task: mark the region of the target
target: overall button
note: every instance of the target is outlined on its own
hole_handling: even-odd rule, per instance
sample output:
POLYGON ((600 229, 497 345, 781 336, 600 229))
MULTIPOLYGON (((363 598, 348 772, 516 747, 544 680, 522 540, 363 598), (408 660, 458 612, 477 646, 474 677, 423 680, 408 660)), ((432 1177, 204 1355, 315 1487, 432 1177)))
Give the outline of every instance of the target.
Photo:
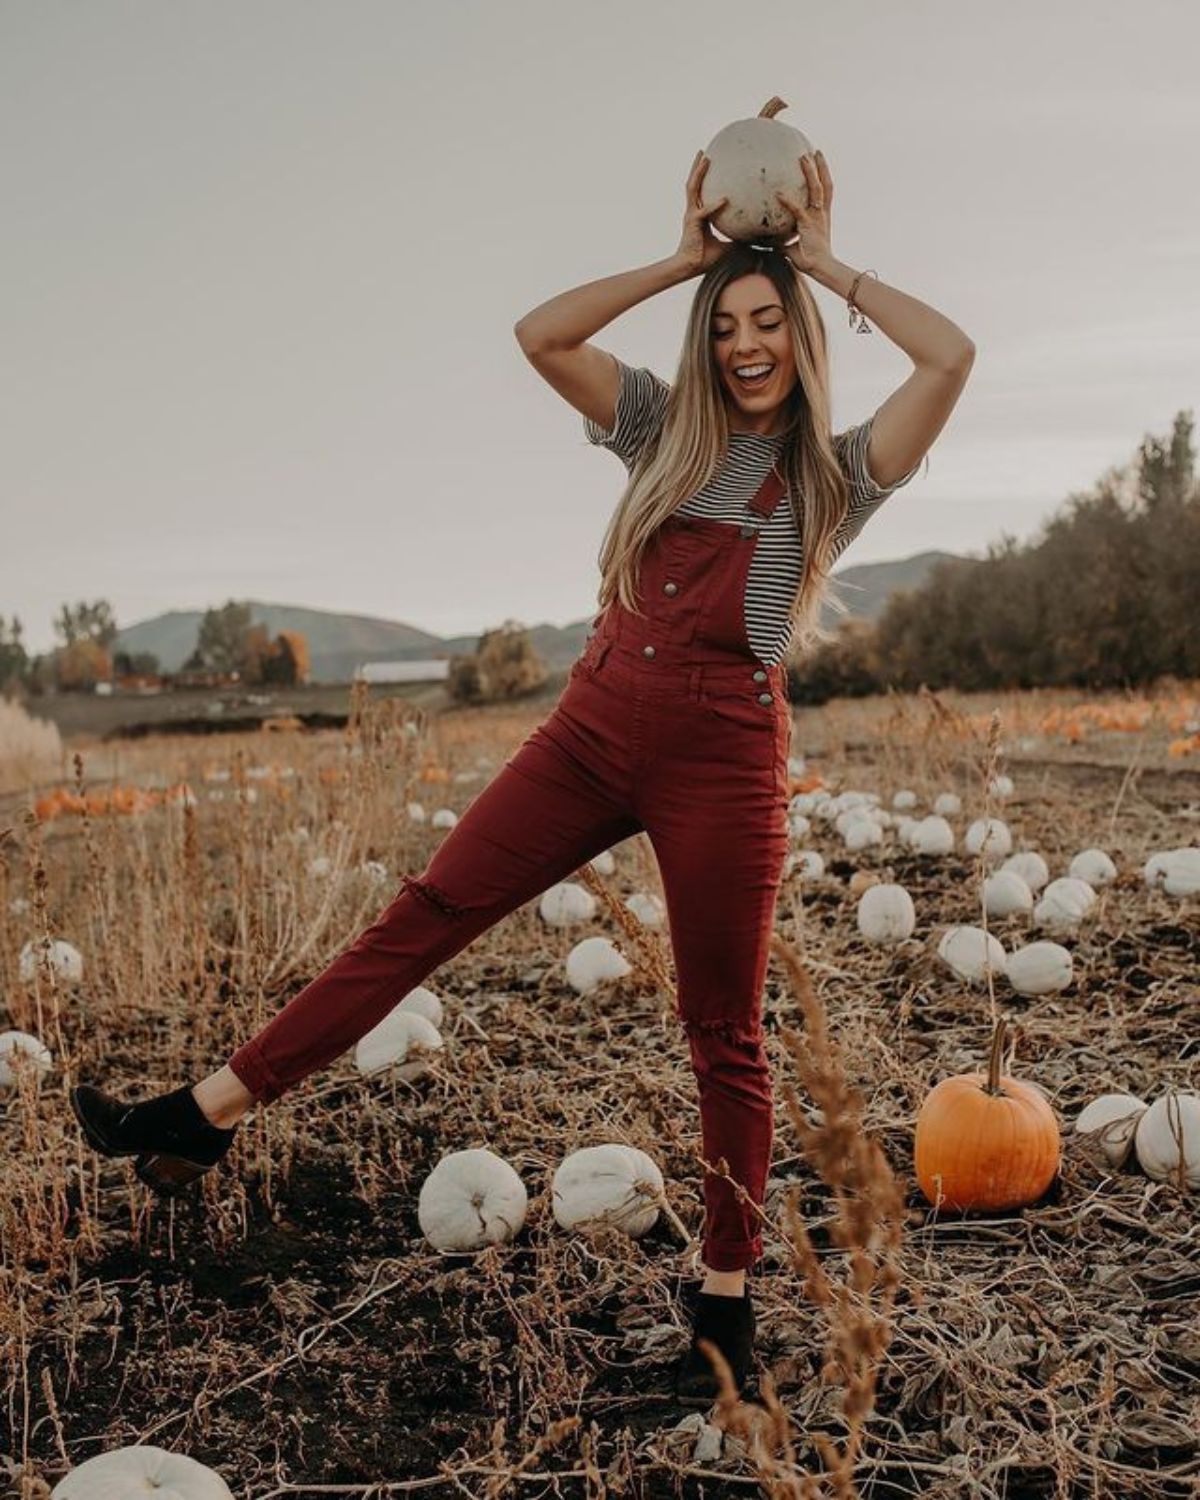
POLYGON ((759 695, 759 703, 765 705, 770 705, 773 700, 771 693, 764 693, 759 695))
POLYGON ((676 594, 678 590, 678 586, 673 582, 665 582, 663 592, 672 596, 676 594))
POLYGON ((763 670, 759 669, 753 673, 753 680, 759 683, 767 681, 767 673, 763 670))
POLYGON ((655 655, 655 648, 651 645, 646 645, 643 649, 643 654, 648 658, 653 658, 655 655))

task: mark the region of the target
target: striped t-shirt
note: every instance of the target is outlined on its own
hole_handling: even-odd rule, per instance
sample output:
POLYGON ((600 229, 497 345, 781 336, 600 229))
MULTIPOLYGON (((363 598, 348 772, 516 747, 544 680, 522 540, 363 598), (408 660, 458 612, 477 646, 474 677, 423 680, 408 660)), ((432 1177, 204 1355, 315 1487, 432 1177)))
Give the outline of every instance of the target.
MULTIPOLYGON (((791 640, 790 608, 801 579, 802 547, 786 494, 759 532, 748 575, 744 607, 747 637, 757 657, 767 666, 782 662, 791 640)), ((783 437, 732 431, 724 461, 708 484, 684 503, 675 513, 740 525, 747 507, 782 447, 783 437)), ((620 382, 613 430, 609 432, 589 418, 583 418, 587 441, 616 453, 630 470, 646 441, 663 422, 670 386, 647 368, 629 366, 618 359, 620 382)), ((833 446, 850 487, 849 509, 834 541, 833 559, 840 555, 883 501, 918 472, 919 463, 895 484, 885 488, 876 484, 865 464, 873 417, 833 437, 833 446)))

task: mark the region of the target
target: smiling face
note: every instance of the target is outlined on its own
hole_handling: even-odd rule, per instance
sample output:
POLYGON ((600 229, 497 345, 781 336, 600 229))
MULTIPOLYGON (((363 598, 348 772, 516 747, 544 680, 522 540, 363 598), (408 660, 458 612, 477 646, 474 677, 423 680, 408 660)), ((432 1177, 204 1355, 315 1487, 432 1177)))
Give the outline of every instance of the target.
POLYGON ((771 433, 782 427, 783 407, 798 380, 791 334, 778 291, 769 277, 755 272, 738 278, 724 287, 712 316, 709 341, 725 395, 730 430, 771 433), (760 379, 744 380, 735 372, 749 368, 754 372, 769 364, 770 370, 760 379))

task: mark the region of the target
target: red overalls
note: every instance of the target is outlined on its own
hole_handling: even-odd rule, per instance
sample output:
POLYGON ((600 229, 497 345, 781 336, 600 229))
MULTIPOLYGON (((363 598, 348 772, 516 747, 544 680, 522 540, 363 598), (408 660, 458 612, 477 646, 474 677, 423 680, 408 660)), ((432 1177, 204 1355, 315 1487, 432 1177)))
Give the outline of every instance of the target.
MULTIPOLYGON (((761 1002, 778 888, 788 844, 787 769, 792 723, 782 666, 764 667, 749 645, 744 622, 744 589, 759 530, 781 499, 783 484, 774 468, 749 504, 742 525, 673 515, 661 526, 642 557, 639 617, 615 601, 602 612, 556 706, 463 812, 418 878, 405 877, 396 898, 359 937, 229 1060, 230 1068, 258 1099, 266 1103, 349 1048, 431 972, 508 913, 569 876, 596 854, 644 829, 652 842, 663 882, 678 984, 677 1005, 698 1084, 703 1155, 714 1165, 721 1156, 754 1203, 762 1204, 772 1144, 773 1096, 761 1025, 761 1002)), ((756 1218, 719 1174, 705 1173, 703 1263, 716 1271, 750 1267, 763 1252, 756 1218)))

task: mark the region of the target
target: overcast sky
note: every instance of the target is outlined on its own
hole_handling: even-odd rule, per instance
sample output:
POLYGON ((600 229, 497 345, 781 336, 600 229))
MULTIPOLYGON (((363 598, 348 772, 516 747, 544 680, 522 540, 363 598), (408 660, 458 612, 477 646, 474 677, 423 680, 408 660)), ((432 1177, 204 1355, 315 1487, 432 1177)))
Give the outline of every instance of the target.
MULTIPOLYGON (((850 3, 519 0, 378 0, 0 0, 0 614, 21 616, 30 648, 46 649, 60 601, 108 597, 120 623, 242 596, 385 616, 445 634, 482 630, 506 617, 563 624, 594 612, 599 542, 625 476, 617 458, 584 442, 581 420, 523 359, 511 327, 531 307, 567 287, 664 257, 677 246, 687 168, 719 128, 781 95, 787 120, 824 149, 834 177, 833 252, 942 310, 976 341, 975 371, 924 472, 880 510, 843 560, 858 564, 935 548, 978 552, 1004 531, 1027 538, 1070 492, 1083 490, 1200 396, 1198 7, 1191 0, 850 3)), ((880 332, 853 334, 842 301, 813 284, 832 339, 835 429, 867 417, 909 373, 909 359, 880 332)), ((694 280, 623 314, 595 342, 672 380, 694 280)))

